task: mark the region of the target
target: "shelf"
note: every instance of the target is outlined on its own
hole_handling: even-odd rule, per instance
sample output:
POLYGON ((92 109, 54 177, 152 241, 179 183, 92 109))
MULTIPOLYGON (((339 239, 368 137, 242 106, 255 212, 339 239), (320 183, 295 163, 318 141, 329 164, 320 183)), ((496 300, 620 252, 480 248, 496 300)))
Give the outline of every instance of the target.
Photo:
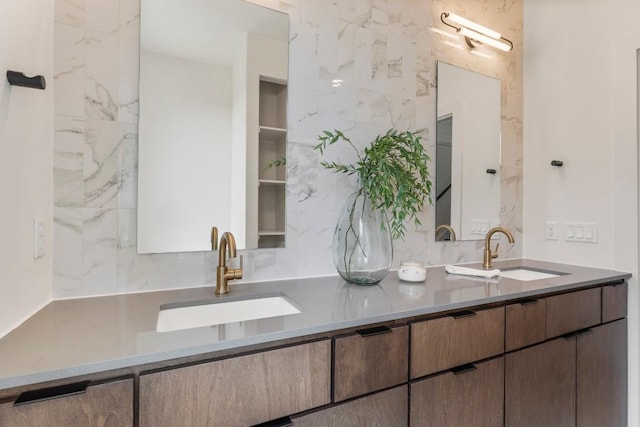
POLYGON ((259 179, 259 185, 263 185, 261 184, 272 186, 281 186, 286 184, 286 181, 282 180, 275 180, 259 179))
POLYGON ((287 85, 261 80, 259 90, 259 107, 257 148, 258 152, 258 200, 257 231, 259 248, 273 248, 284 247, 286 226, 285 221, 286 175, 287 166, 273 166, 274 162, 286 161, 287 151, 287 124, 286 115, 287 85))
POLYGON ((283 236, 285 235, 285 231, 277 230, 259 230, 258 235, 261 236, 283 236))
POLYGON ((272 140, 280 140, 284 141, 286 136, 287 130, 283 128, 270 127, 266 126, 259 126, 260 139, 261 138, 272 140))

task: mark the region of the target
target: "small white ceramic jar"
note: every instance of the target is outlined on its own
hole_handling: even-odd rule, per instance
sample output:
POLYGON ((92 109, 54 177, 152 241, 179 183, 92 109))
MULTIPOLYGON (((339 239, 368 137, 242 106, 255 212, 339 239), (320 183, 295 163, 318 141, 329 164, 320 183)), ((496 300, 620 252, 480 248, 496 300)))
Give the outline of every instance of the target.
POLYGON ((425 267, 420 263, 412 261, 405 261, 407 262, 402 262, 397 272, 400 280, 411 282, 423 282, 426 278, 427 271, 425 267))

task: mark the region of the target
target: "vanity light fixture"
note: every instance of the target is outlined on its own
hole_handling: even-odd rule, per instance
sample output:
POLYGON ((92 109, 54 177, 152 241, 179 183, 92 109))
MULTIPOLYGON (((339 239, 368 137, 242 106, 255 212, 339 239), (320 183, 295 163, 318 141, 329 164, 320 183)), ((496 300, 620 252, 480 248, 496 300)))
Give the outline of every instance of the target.
POLYGON ((501 36, 501 34, 495 31, 453 13, 443 12, 441 18, 442 23, 456 30, 456 32, 465 37, 466 41, 470 48, 475 48, 477 44, 485 44, 506 52, 513 50, 513 43, 509 40, 501 36), (446 21, 449 19, 452 23, 446 21))

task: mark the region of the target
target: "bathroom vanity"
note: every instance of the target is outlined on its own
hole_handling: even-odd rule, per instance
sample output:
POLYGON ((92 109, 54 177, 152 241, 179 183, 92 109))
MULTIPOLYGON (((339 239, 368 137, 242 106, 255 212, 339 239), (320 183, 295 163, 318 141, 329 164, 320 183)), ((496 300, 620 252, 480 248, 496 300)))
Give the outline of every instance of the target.
POLYGON ((428 269, 426 283, 399 282, 394 271, 379 286, 358 287, 333 277, 232 285, 230 297, 214 297, 212 287, 61 301, 55 301, 0 341, 0 425, 80 424, 85 425, 212 425, 247 426, 273 421, 270 425, 419 426, 441 425, 532 426, 625 426, 627 410, 627 273, 528 260, 497 261, 496 268, 526 267, 530 271, 556 272, 555 277, 528 280, 478 278, 449 275, 440 267, 428 269), (191 301, 245 299, 276 294, 288 299, 300 313, 158 333, 156 327, 160 306, 171 303, 189 307, 191 301))

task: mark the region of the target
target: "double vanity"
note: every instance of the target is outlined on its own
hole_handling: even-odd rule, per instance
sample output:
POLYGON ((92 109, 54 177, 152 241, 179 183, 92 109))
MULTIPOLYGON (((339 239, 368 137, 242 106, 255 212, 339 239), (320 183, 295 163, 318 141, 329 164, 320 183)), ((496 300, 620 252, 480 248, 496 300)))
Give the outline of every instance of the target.
POLYGON ((37 425, 44 420, 53 426, 71 421, 77 425, 215 425, 246 426, 259 424, 315 426, 338 425, 428 426, 432 425, 549 426, 626 425, 627 361, 627 273, 522 259, 494 262, 506 275, 492 279, 448 274, 442 267, 428 268, 425 283, 401 282, 394 271, 378 286, 352 286, 336 276, 260 283, 232 283, 229 295, 217 298, 212 287, 54 301, 0 341, 0 425, 37 425))

